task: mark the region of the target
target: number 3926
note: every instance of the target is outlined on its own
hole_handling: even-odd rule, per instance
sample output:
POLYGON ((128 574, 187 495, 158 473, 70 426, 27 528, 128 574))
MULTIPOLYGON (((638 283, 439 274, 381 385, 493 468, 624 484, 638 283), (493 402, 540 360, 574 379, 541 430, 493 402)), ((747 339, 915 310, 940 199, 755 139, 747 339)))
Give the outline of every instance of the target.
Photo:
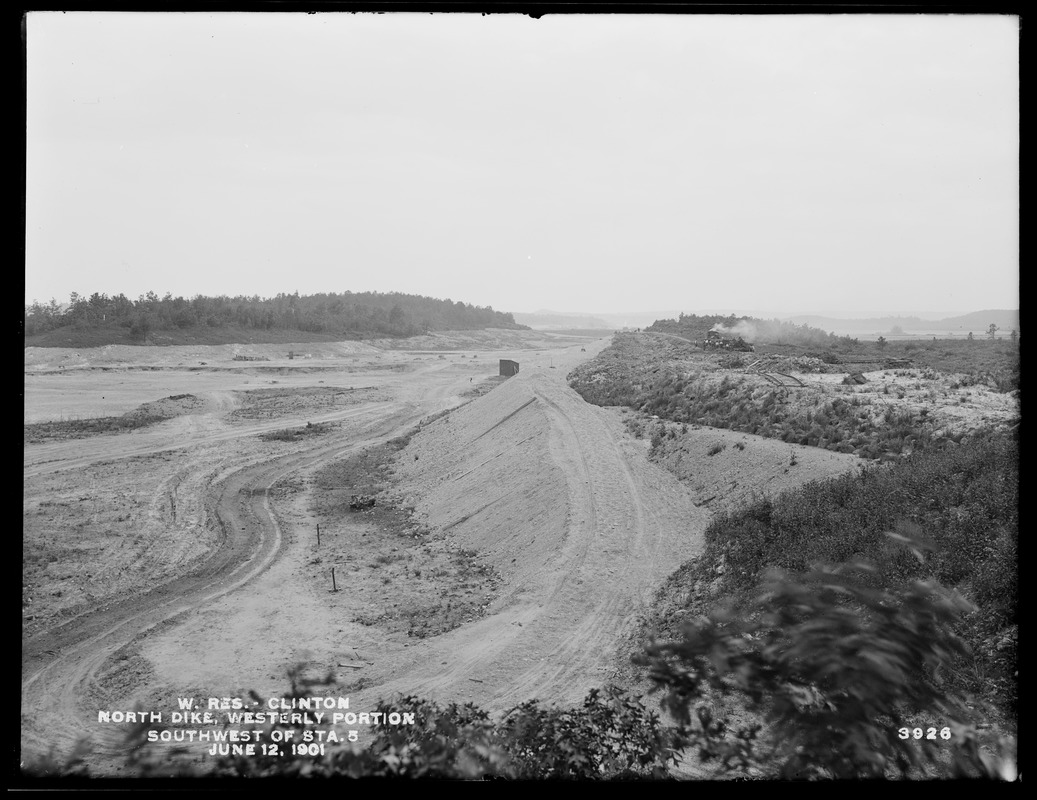
POLYGON ((903 727, 898 729, 899 738, 903 740, 911 739, 922 740, 920 739, 934 740, 938 739, 949 740, 951 737, 951 731, 949 727, 943 727, 938 729, 934 727, 923 728, 919 727, 909 728, 903 727))

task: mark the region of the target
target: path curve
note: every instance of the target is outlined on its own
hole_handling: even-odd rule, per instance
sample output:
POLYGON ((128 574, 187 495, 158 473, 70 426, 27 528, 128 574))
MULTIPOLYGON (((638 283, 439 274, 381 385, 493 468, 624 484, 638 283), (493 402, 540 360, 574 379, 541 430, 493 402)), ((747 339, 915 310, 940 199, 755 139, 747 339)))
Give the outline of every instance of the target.
MULTIPOLYGON (((93 748, 93 765, 125 758, 118 726, 101 727, 97 723, 97 707, 89 705, 95 682, 119 652, 146 635, 173 624, 191 612, 250 583, 271 566, 283 550, 286 540, 270 507, 270 490, 285 476, 298 472, 316 460, 342 457, 409 431, 429 409, 437 410, 455 396, 449 385, 433 388, 425 405, 403 402, 378 402, 336 413, 334 419, 352 418, 361 425, 303 451, 232 466, 206 486, 206 502, 219 529, 219 545, 191 572, 163 582, 146 593, 112 601, 53 626, 22 642, 22 761, 49 752, 68 754, 81 738, 89 739, 93 748)), ((150 452, 209 443, 223 437, 206 436, 173 445, 165 442, 119 448, 117 457, 126 458, 150 452)), ((26 477, 53 469, 63 470, 116 457, 113 451, 54 463, 36 464, 36 470, 26 469, 26 477)), ((256 429, 230 431, 233 436, 255 435, 256 429)), ((256 428, 285 427, 285 419, 256 428)), ((177 484, 180 476, 172 475, 168 481, 177 484)))

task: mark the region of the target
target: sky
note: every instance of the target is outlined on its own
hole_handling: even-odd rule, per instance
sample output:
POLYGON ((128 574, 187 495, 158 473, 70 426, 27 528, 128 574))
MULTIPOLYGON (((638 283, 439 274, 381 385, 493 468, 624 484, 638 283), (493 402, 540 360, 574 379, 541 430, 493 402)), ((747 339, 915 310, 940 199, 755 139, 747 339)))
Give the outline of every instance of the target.
POLYGON ((851 316, 864 311, 968 311, 1019 306, 1019 17, 993 14, 707 15, 487 15, 460 13, 38 12, 26 15, 26 302, 66 302, 70 294, 276 295, 371 291, 418 294, 511 311, 619 312, 636 310, 748 308, 851 316))

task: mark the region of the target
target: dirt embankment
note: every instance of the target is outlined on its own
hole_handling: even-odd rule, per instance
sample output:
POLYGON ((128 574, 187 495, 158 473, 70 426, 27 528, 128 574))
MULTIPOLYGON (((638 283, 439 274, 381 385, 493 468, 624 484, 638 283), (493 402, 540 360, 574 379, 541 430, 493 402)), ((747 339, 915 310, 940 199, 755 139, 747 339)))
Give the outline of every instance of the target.
POLYGON ((546 452, 550 432, 543 401, 539 401, 529 381, 515 379, 497 388, 491 395, 459 409, 416 435, 397 462, 395 494, 402 507, 414 510, 416 518, 431 529, 448 532, 457 546, 478 552, 509 575, 509 584, 534 586, 565 541, 568 497, 565 474, 546 452))
MULTIPOLYGON (((823 480, 864 466, 865 462, 851 454, 836 453, 815 447, 788 444, 781 441, 723 429, 654 420, 642 426, 654 444, 645 443, 653 460, 662 465, 686 486, 696 506, 707 506, 712 511, 731 508, 763 496, 772 496, 816 480, 823 480)), ((641 427, 641 421, 633 421, 636 413, 625 414, 635 428, 641 427)))
POLYGON ((500 589, 484 618, 413 648, 394 676, 363 690, 371 698, 393 692, 422 694, 441 701, 475 702, 495 711, 534 697, 547 701, 578 703, 589 689, 626 676, 624 646, 659 586, 678 565, 702 552, 704 530, 716 509, 754 492, 769 493, 855 468, 858 459, 723 431, 704 430, 694 447, 688 438, 681 479, 649 457, 649 442, 635 438, 625 427, 623 410, 589 405, 563 383, 559 374, 541 369, 512 378, 488 394, 423 428, 397 456, 391 496, 428 529, 446 534, 453 546, 478 553, 478 559, 502 577, 500 589), (708 456, 717 438, 732 437, 719 454, 708 456))
POLYGON ((589 689, 609 681, 619 642, 634 626, 656 586, 677 564, 699 551, 707 513, 695 509, 675 478, 646 460, 643 448, 626 433, 616 413, 585 404, 554 371, 535 370, 510 379, 490 393, 423 428, 398 455, 394 494, 428 529, 445 532, 456 547, 477 552, 481 560, 502 577, 502 586, 484 618, 409 650, 410 656, 390 679, 368 689, 372 698, 393 692, 420 693, 441 701, 476 702, 496 711, 533 697, 567 703, 578 703, 589 689))

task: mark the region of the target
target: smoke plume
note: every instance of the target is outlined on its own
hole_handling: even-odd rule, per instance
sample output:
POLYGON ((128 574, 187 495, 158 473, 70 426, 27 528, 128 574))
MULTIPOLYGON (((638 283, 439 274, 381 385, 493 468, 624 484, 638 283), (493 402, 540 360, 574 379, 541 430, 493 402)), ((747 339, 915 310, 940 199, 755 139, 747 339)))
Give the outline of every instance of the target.
POLYGON ((755 341, 758 335, 756 326, 751 322, 743 320, 731 326, 726 326, 719 324, 716 325, 710 330, 726 336, 739 336, 746 341, 751 343, 755 341))

